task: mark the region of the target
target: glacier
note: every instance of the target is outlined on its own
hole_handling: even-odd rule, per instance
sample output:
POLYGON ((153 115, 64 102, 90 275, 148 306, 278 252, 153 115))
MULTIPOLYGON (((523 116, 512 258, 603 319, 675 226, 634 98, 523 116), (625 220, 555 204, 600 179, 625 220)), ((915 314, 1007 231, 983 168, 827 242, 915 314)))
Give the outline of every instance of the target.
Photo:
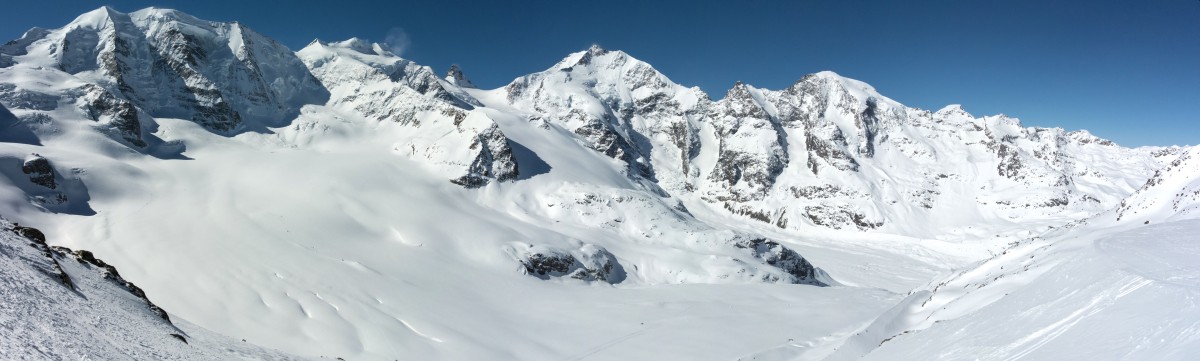
POLYGON ((620 359, 759 360, 927 359, 1190 359, 1200 355, 1200 314, 1195 306, 1200 205, 1200 150, 1194 147, 1124 147, 1081 130, 1029 127, 1005 115, 974 116, 956 104, 934 111, 908 107, 880 94, 868 84, 827 71, 810 74, 779 91, 737 82, 720 99, 678 83, 629 53, 592 46, 496 89, 478 89, 458 65, 441 74, 368 40, 314 41, 296 52, 240 23, 205 21, 175 10, 152 8, 126 13, 102 6, 57 29, 35 28, 0 48, 0 261, 5 262, 2 319, 3 358, 583 360, 620 359))

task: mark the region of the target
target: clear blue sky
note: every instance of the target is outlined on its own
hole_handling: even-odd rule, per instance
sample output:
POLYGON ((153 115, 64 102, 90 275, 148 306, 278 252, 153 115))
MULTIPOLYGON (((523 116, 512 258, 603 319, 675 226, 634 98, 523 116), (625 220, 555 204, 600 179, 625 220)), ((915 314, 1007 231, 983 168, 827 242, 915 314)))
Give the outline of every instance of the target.
POLYGON ((401 28, 411 42, 401 55, 442 71, 455 62, 482 88, 498 87, 521 75, 545 69, 569 53, 596 44, 625 51, 651 64, 680 84, 699 86, 717 99, 737 80, 772 89, 784 88, 807 73, 829 70, 873 84, 881 93, 907 105, 934 110, 956 102, 977 115, 1002 113, 1021 118, 1026 125, 1085 129, 1126 146, 1200 144, 1200 0, 1088 1, 831 1, 393 1, 157 1, 115 0, 103 3, 67 1, 26 1, 5 3, 0 18, 0 38, 15 38, 31 26, 60 27, 81 13, 107 4, 126 12, 150 6, 178 9, 204 19, 223 21, 237 20, 298 50, 316 37, 329 42, 355 36, 381 42, 401 28))

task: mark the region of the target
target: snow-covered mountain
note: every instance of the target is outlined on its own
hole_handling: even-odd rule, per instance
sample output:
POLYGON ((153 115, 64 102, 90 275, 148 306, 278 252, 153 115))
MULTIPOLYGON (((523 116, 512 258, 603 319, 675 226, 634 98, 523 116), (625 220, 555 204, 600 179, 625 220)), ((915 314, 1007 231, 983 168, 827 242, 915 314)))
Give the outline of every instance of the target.
POLYGON ((502 181, 514 179, 518 173, 517 164, 507 138, 495 123, 484 114, 472 111, 479 103, 448 81, 437 78, 432 69, 394 55, 385 46, 356 39, 333 43, 314 42, 296 53, 331 92, 329 107, 380 122, 395 122, 407 128, 398 138, 396 151, 441 166, 453 182, 469 187, 483 186, 491 179, 502 181))
POLYGON ((806 76, 785 90, 773 91, 738 83, 716 102, 700 90, 677 85, 649 65, 619 51, 607 51, 595 46, 584 52, 574 53, 545 71, 516 79, 502 90, 511 105, 530 113, 531 121, 553 123, 577 134, 583 143, 630 166, 629 175, 649 179, 674 194, 692 194, 737 215, 788 229, 820 227, 883 231, 928 237, 986 224, 1045 222, 1049 224, 1082 217, 1111 207, 1163 164, 1146 149, 1126 149, 1082 131, 1021 127, 1018 120, 1002 116, 975 118, 954 104, 936 112, 906 107, 877 93, 871 86, 827 71, 806 76))
POLYGON ((150 8, 127 14, 104 7, 80 16, 66 26, 55 30, 33 29, 17 40, 5 46, 4 51, 17 65, 55 69, 97 86, 83 89, 64 90, 86 99, 88 109, 94 118, 111 112, 122 135, 133 144, 141 145, 136 112, 122 109, 124 102, 132 103, 137 109, 154 116, 190 119, 213 131, 228 134, 238 131, 287 124, 297 113, 301 105, 324 101, 328 94, 286 47, 237 23, 219 23, 201 20, 174 10, 150 8))
MULTIPOLYGON (((1196 211, 1195 148, 1125 148, 1082 131, 1024 127, 1015 119, 999 116, 974 117, 955 105, 934 112, 906 107, 861 82, 829 72, 814 73, 779 91, 737 83, 719 99, 679 84, 627 53, 593 46, 498 89, 478 89, 457 65, 444 76, 367 40, 315 41, 295 52, 241 24, 207 21, 173 10, 151 8, 125 14, 104 6, 57 29, 34 29, 0 49, 0 216, 43 230, 50 245, 89 250, 113 265, 166 311, 175 325, 149 319, 112 287, 88 291, 107 296, 77 300, 31 272, 13 271, 65 307, 135 320, 123 335, 149 352, 112 341, 88 357, 155 355, 170 358, 292 358, 269 348, 307 357, 362 359, 644 359, 667 353, 680 359, 875 357, 880 342, 938 326, 991 304, 964 299, 1007 300, 980 278, 1016 272, 1024 258, 1069 237, 1082 239, 1164 222, 1169 234, 1196 211), (204 336, 206 351, 183 357, 162 331, 176 327, 204 336), (941 311, 913 300, 926 296, 960 311, 941 311), (986 290, 953 293, 943 283, 986 290)), ((1057 261, 1015 280, 1078 272, 1057 261)), ((21 305, 42 302, 13 288, 3 295, 21 305)), ((50 248, 49 260, 61 263, 78 252, 50 248)), ((5 335, 19 355, 38 348, 5 335)), ((12 267, 49 267, 41 257, 12 267)), ((1000 283, 1006 292, 1034 283, 1000 283)), ((45 330, 57 349, 66 341, 45 330)), ((930 358, 912 345, 913 359, 930 358)))

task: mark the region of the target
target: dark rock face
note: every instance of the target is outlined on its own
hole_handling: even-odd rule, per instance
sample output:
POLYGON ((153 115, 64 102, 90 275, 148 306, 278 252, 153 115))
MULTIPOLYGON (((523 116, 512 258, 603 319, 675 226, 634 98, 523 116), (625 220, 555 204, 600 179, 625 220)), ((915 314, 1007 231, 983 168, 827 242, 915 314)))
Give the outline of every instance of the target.
POLYGON ((111 93, 98 86, 88 84, 76 91, 80 98, 79 106, 83 109, 89 118, 101 124, 102 128, 111 134, 116 135, 119 139, 139 148, 143 148, 147 146, 142 134, 142 125, 139 115, 138 108, 131 103, 115 96, 111 93))
MULTIPOLYGON (((408 60, 404 60, 397 57, 394 63, 385 68, 374 70, 378 72, 382 72, 391 82, 396 83, 436 101, 434 104, 445 105, 465 110, 470 110, 477 106, 481 105, 478 101, 463 93, 459 90, 443 86, 433 69, 427 66, 422 66, 408 60)), ((447 81, 454 85, 468 88, 473 86, 465 86, 456 83, 456 80, 448 76, 447 81)), ((376 54, 372 49, 363 53, 376 54)), ((462 77, 460 80, 465 82, 469 85, 469 81, 462 77)), ((393 54, 385 52, 383 56, 392 56, 393 54)), ((460 69, 456 75, 463 76, 460 69)), ((452 77, 456 68, 452 67, 452 77)))
POLYGON ((789 157, 786 148, 787 141, 777 120, 768 113, 753 95, 749 87, 739 82, 727 93, 725 98, 713 109, 714 113, 709 115, 720 140, 717 164, 710 175, 710 180, 720 182, 731 188, 733 199, 741 201, 759 199, 765 196, 787 164, 789 157), (744 182, 748 191, 741 191, 732 187, 744 182))
POLYGON ((843 171, 858 171, 861 165, 847 152, 844 149, 847 145, 846 139, 839 127, 831 127, 829 138, 822 138, 811 132, 806 134, 805 144, 809 155, 809 159, 808 164, 814 175, 820 174, 820 168, 818 160, 824 160, 823 164, 829 165, 836 169, 843 171))
POLYGON ((591 245, 585 245, 577 250, 571 251, 548 247, 528 245, 515 251, 517 260, 522 266, 525 274, 546 280, 553 278, 566 277, 586 281, 599 281, 612 284, 618 283, 624 280, 625 274, 623 269, 612 254, 602 248, 591 245))
POLYGON ((29 227, 23 227, 18 225, 14 225, 12 229, 15 233, 34 241, 36 243, 44 245, 46 244, 46 238, 44 234, 39 230, 35 228, 29 227))
POLYGON ((467 78, 461 69, 457 64, 452 64, 448 71, 445 79, 454 85, 465 88, 475 88, 474 84, 467 78))
POLYGON ((866 100, 866 107, 855 119, 856 125, 862 134, 862 142, 859 148, 859 153, 868 158, 874 157, 875 151, 876 137, 879 130, 880 117, 878 107, 878 101, 872 97, 866 100))
POLYGON ((107 279, 124 288, 136 297, 143 300, 147 305, 150 310, 164 320, 170 322, 169 316, 166 312, 149 300, 144 291, 139 287, 121 277, 116 268, 95 257, 90 251, 82 250, 72 250, 68 248, 54 246, 52 248, 60 258, 64 257, 71 256, 79 263, 89 265, 100 269, 105 279, 107 279))
POLYGON ((37 154, 33 154, 31 157, 26 159, 22 167, 22 172, 29 175, 31 182, 38 185, 51 189, 56 189, 57 185, 53 169, 47 159, 37 154))
POLYGON ((579 112, 572 112, 570 116, 581 119, 585 123, 572 131, 581 137, 589 147, 611 158, 621 160, 629 166, 633 176, 650 176, 652 172, 648 164, 644 161, 640 153, 626 138, 616 131, 611 124, 611 119, 599 119, 586 116, 579 112))
POLYGON ((698 129, 694 126, 686 121, 681 120, 667 123, 667 134, 673 145, 680 150, 679 159, 679 169, 686 173, 692 168, 692 160, 699 155, 701 142, 698 129))
POLYGON ((739 240, 734 243, 735 247, 749 250, 754 257, 762 260, 768 264, 777 267, 793 277, 792 283, 822 286, 828 286, 818 279, 816 269, 805 259, 796 252, 775 242, 761 238, 739 240))
POLYGON ((782 91, 783 97, 794 101, 781 108, 779 116, 782 124, 788 127, 805 127, 812 128, 817 125, 830 105, 828 88, 831 86, 827 80, 815 74, 807 74, 791 86, 782 91))
POLYGON ((491 179, 502 182, 516 179, 518 175, 518 165, 507 137, 502 133, 497 125, 494 124, 477 135, 470 146, 471 150, 478 150, 478 154, 469 167, 467 174, 459 178, 450 181, 471 189, 487 185, 491 179))
POLYGON ((46 242, 46 237, 40 230, 30 227, 23 227, 17 224, 13 224, 11 230, 15 233, 32 241, 29 245, 39 251, 49 262, 53 276, 69 288, 75 289, 75 286, 69 275, 64 271, 55 257, 54 251, 46 242))
POLYGON ((852 225, 861 230, 868 230, 877 228, 883 225, 883 221, 873 221, 867 216, 852 209, 843 206, 821 205, 815 206, 805 206, 803 215, 816 225, 837 229, 841 229, 846 225, 852 225))
MULTIPOLYGON (((159 57, 153 61, 160 74, 178 78, 177 84, 182 86, 186 96, 176 96, 175 101, 181 101, 191 112, 191 120, 196 122, 215 132, 227 133, 242 125, 242 116, 230 106, 216 84, 202 74, 198 66, 209 59, 207 50, 200 46, 202 40, 173 28, 168 28, 159 39, 160 43, 154 47, 159 57)), ((110 73, 123 74, 122 69, 111 69, 110 73)))
POLYGON ((1010 140, 1006 139, 999 143, 997 150, 997 155, 999 162, 997 169, 999 175, 1007 177, 1011 179, 1018 180, 1022 178, 1020 171, 1022 167, 1022 163, 1018 152, 1006 143, 1010 140))
POLYGON ((104 278, 109 280, 122 287, 138 298, 144 301, 149 309, 165 321, 170 322, 168 314, 148 299, 144 291, 137 286, 121 277, 114 267, 95 257, 91 252, 84 250, 75 251, 68 248, 48 245, 44 234, 39 229, 13 224, 10 230, 32 241, 30 246, 36 248, 45 256, 57 272, 56 276, 68 287, 74 289, 75 287, 69 275, 62 268, 58 260, 72 258, 80 263, 100 269, 104 278))
POLYGON ((858 171, 860 165, 850 152, 852 148, 847 140, 842 128, 827 119, 826 113, 841 113, 845 115, 853 115, 858 132, 872 140, 861 143, 858 152, 869 157, 874 155, 874 138, 877 132, 878 113, 870 100, 867 108, 860 111, 856 110, 856 100, 845 91, 837 79, 817 74, 809 74, 773 97, 771 103, 777 110, 780 124, 785 128, 801 130, 804 135, 803 143, 807 154, 806 165, 814 175, 820 175, 827 166, 842 171, 858 171))
POLYGON ((569 254, 555 253, 533 253, 521 262, 524 267, 527 274, 539 276, 559 276, 566 275, 577 261, 574 257, 569 254))

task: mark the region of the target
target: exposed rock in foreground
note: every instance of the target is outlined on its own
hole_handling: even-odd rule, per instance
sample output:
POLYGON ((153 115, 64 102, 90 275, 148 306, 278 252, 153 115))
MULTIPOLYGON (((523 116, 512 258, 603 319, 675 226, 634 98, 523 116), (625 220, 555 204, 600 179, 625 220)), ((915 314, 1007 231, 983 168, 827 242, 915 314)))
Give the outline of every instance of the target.
POLYGON ((38 229, 20 226, 0 218, 0 319, 6 320, 0 330, 0 358, 77 359, 114 359, 205 360, 246 358, 259 359, 290 359, 294 357, 233 340, 188 325, 182 329, 173 324, 166 312, 154 304, 138 286, 120 276, 115 268, 86 251, 48 245, 44 234, 38 229))

